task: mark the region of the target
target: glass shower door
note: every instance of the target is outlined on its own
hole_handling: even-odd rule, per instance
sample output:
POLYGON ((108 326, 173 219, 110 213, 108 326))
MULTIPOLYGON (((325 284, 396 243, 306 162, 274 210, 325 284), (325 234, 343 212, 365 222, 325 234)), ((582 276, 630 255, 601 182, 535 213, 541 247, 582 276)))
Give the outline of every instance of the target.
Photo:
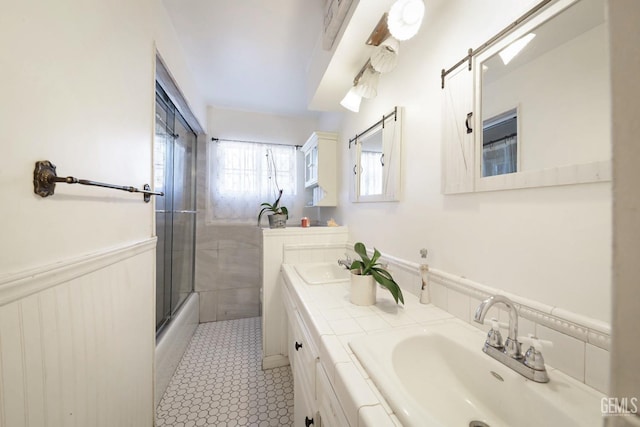
POLYGON ((172 307, 179 307, 193 290, 194 276, 196 212, 195 207, 195 156, 196 136, 179 117, 176 121, 175 131, 177 136, 173 145, 173 221, 172 240, 172 284, 171 303, 172 307))
POLYGON ((156 191, 164 191, 165 197, 156 198, 156 234, 158 238, 156 256, 156 333, 160 332, 164 326, 175 314, 187 297, 193 290, 194 279, 195 231, 195 168, 196 136, 177 111, 162 89, 158 85, 156 97, 156 124, 154 146, 154 183, 156 191))

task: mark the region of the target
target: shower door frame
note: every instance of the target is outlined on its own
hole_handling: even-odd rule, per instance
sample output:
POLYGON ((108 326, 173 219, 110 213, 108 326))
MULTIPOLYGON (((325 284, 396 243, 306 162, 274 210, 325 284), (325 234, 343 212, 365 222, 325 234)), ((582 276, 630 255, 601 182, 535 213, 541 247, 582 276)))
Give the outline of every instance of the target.
MULTIPOLYGON (((159 276, 163 275, 163 296, 162 319, 156 319, 156 338, 158 338, 177 314, 181 307, 195 290, 195 257, 196 235, 196 175, 198 134, 188 122, 159 82, 156 80, 155 105, 160 104, 167 112, 167 116, 174 120, 170 128, 167 122, 165 128, 169 137, 174 137, 167 148, 165 157, 170 167, 165 167, 164 182, 166 190, 165 208, 163 213, 156 209, 154 215, 161 213, 166 214, 164 226, 164 242, 157 241, 164 246, 162 256, 164 261, 162 271, 156 270, 156 290, 159 276), (190 233, 191 239, 191 252, 188 295, 174 305, 174 281, 175 277, 173 269, 174 265, 174 228, 176 209, 174 202, 175 164, 175 147, 178 136, 174 131, 178 122, 193 136, 192 157, 190 171, 189 170, 191 186, 190 191, 191 209, 178 211, 193 215, 190 233), (165 300, 168 296, 168 312, 165 300), (171 188, 166 188, 168 180, 171 188)), ((156 315, 158 312, 158 295, 156 295, 156 315)), ((156 220, 156 235, 158 225, 156 220)))

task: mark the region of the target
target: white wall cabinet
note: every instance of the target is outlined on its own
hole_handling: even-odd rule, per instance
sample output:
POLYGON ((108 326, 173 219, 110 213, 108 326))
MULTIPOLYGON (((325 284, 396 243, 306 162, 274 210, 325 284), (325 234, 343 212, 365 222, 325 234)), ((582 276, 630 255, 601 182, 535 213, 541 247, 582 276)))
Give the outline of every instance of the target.
POLYGON ((313 132, 301 149, 305 157, 304 163, 305 173, 305 200, 307 206, 337 206, 337 174, 336 167, 337 145, 337 134, 324 132, 313 132))

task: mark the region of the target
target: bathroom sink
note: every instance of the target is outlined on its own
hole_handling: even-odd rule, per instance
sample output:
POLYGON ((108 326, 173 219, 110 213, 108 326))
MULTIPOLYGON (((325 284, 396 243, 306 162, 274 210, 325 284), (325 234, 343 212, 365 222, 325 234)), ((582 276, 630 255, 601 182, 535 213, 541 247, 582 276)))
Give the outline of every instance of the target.
POLYGON ((311 285, 342 282, 342 281, 349 280, 349 271, 335 263, 327 263, 311 263, 295 265, 295 269, 304 281, 311 285))
POLYGON ((404 426, 486 426, 497 427, 520 426, 601 426, 603 421, 600 409, 602 394, 555 370, 549 370, 550 382, 545 384, 532 382, 482 352, 485 334, 457 320, 422 327, 396 330, 357 338, 350 342, 350 347, 404 426))

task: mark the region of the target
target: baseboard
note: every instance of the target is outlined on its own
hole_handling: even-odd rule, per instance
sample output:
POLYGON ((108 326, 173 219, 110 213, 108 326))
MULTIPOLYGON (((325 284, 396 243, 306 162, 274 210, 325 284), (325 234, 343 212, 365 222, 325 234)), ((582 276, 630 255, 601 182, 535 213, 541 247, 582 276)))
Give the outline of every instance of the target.
POLYGON ((270 369, 278 367, 286 366, 290 364, 288 357, 281 355, 277 355, 273 356, 263 357, 262 366, 262 370, 270 369))

